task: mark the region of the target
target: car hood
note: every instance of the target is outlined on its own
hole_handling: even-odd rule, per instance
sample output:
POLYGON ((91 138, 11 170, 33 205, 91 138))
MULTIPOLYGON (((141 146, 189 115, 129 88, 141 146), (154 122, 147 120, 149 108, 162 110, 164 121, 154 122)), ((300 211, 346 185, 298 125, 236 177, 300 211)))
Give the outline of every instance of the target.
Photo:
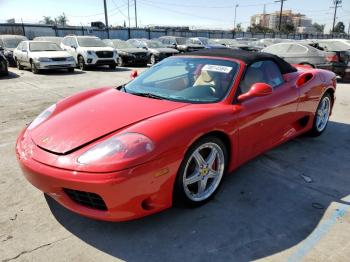
POLYGON ((113 88, 103 88, 83 92, 62 101, 57 104, 55 112, 43 123, 29 131, 34 143, 38 146, 53 153, 60 154, 67 154, 97 139, 141 121, 176 109, 188 105, 183 103, 141 97, 118 91, 113 88))
POLYGON ((125 48, 121 49, 117 49, 118 52, 125 52, 135 54, 141 54, 139 53, 147 54, 147 51, 143 50, 144 49, 134 48, 125 48))
POLYGON ((31 53, 33 58, 39 58, 43 57, 47 58, 68 57, 72 56, 67 52, 65 51, 44 51, 42 52, 33 52, 31 53))
POLYGON ((81 47, 80 45, 79 50, 84 51, 114 51, 114 48, 107 46, 109 47, 81 47))
POLYGON ((171 48, 150 48, 148 49, 152 52, 169 53, 178 53, 178 50, 171 48))

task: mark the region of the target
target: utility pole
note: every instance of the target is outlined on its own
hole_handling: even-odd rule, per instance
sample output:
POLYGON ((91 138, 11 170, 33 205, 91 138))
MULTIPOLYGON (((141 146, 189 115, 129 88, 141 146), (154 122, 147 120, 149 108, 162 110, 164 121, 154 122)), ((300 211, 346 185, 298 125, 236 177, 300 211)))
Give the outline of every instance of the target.
POLYGON ((274 2, 277 2, 275 3, 280 2, 281 4, 280 10, 279 23, 278 29, 280 32, 281 28, 282 16, 283 7, 283 3, 288 0, 279 0, 274 2))
POLYGON ((109 29, 108 20, 107 9, 107 5, 106 0, 104 0, 104 5, 105 21, 106 29, 107 33, 107 37, 108 39, 110 38, 109 29))
POLYGON ((137 0, 134 0, 135 14, 135 27, 137 28, 138 27, 137 24, 137 0))
POLYGON ((348 30, 348 37, 350 34, 350 23, 349 21, 348 30))
POLYGON ((335 7, 330 7, 335 9, 334 12, 333 24, 332 28, 332 32, 334 32, 336 18, 337 8, 342 6, 338 6, 342 3, 342 0, 333 0, 334 6, 335 7))
POLYGON ((235 6, 234 20, 234 31, 236 28, 236 15, 237 7, 239 7, 239 6, 237 3, 235 6))
POLYGON ((130 0, 127 1, 128 5, 128 26, 130 29, 130 0))

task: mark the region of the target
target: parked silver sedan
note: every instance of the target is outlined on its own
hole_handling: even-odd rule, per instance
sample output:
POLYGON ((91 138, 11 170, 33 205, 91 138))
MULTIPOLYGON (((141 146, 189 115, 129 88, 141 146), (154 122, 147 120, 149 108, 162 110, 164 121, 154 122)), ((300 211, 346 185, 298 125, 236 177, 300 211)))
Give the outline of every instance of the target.
POLYGON ((64 51, 56 44, 52 42, 44 41, 22 41, 17 47, 14 51, 14 57, 17 64, 17 68, 21 70, 25 67, 29 67, 34 74, 40 73, 40 70, 47 69, 66 69, 70 72, 73 72, 76 65, 74 58, 68 52, 64 51))
POLYGON ((263 49, 262 52, 265 52, 280 56, 282 58, 288 62, 292 64, 299 64, 308 65, 312 67, 330 70, 332 70, 332 65, 330 62, 331 57, 335 54, 331 52, 325 52, 317 49, 305 43, 293 42, 287 42, 285 43, 280 43, 271 45, 263 49))

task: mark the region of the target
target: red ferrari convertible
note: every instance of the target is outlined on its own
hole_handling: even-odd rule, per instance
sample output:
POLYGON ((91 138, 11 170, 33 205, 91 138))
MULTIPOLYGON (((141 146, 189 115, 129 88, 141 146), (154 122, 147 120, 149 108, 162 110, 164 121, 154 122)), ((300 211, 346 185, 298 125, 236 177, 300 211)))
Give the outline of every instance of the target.
POLYGON ((88 90, 62 100, 42 112, 19 136, 16 146, 16 152, 21 167, 28 181, 67 208, 82 215, 96 219, 116 221, 130 220, 161 211, 175 204, 197 205, 205 203, 217 192, 223 177, 248 160, 286 141, 306 132, 316 136, 325 131, 335 98, 336 81, 334 73, 312 68, 293 66, 276 56, 270 54, 223 49, 219 50, 205 50, 166 59, 141 74, 124 86, 88 90))

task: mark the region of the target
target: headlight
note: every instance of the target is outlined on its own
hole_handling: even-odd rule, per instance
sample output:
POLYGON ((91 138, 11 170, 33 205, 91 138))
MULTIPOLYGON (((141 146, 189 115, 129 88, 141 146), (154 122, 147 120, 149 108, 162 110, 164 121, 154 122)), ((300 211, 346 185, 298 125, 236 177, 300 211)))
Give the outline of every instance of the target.
POLYGON ((72 57, 67 57, 67 61, 74 61, 74 57, 70 56, 72 57))
POLYGON ((9 50, 5 50, 4 53, 5 56, 12 56, 13 54, 13 52, 9 50))
POLYGON ((94 53, 94 51, 87 51, 88 56, 89 55, 93 55, 94 53))
POLYGON ((96 145, 82 154, 78 159, 78 163, 83 164, 91 164, 97 161, 102 159, 107 161, 110 160, 114 162, 137 158, 145 155, 150 152, 154 150, 154 145, 152 141, 147 137, 141 134, 137 133, 126 133, 124 134, 116 135, 96 145))
POLYGON ((49 62, 52 60, 49 58, 42 57, 37 59, 39 60, 37 61, 42 62, 49 62))
POLYGON ((54 112, 56 108, 56 104, 54 104, 52 105, 37 116, 31 123, 28 127, 29 130, 34 128, 40 124, 44 121, 54 112))

